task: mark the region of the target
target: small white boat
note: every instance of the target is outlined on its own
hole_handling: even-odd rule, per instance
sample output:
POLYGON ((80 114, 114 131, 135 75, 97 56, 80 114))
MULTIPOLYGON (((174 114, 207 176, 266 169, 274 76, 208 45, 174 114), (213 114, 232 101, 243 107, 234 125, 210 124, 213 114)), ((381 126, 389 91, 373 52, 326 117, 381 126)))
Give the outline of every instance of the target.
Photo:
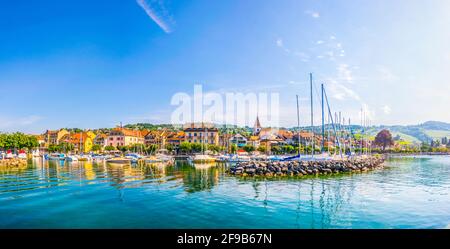
POLYGON ((77 155, 68 155, 70 156, 66 156, 65 160, 68 161, 78 161, 78 159, 79 159, 77 155))
POLYGON ((50 160, 65 160, 65 155, 61 153, 62 154, 58 153, 53 153, 49 155, 47 155, 49 154, 45 155, 45 159, 50 160))
POLYGON ((20 153, 18 156, 19 159, 27 159, 27 154, 25 153, 20 153))
POLYGON ((137 163, 139 160, 145 158, 141 155, 136 153, 128 153, 130 154, 126 154, 125 158, 130 159, 131 163, 137 163))
POLYGON ((92 155, 92 161, 97 162, 101 162, 105 161, 108 157, 103 155, 92 155))

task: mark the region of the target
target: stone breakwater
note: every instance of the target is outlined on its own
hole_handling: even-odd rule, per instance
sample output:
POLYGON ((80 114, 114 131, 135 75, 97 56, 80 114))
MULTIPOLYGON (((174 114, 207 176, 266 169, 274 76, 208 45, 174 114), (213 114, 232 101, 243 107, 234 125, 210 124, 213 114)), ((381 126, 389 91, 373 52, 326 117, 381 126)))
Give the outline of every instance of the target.
POLYGON ((0 167, 23 167, 27 166, 27 160, 25 159, 19 159, 13 158, 15 159, 1 159, 0 162, 0 167))
POLYGON ((239 176, 294 176, 317 175, 323 175, 336 173, 357 172, 363 172, 383 167, 384 157, 369 157, 367 158, 357 158, 341 160, 308 161, 297 161, 275 162, 241 162, 231 167, 227 171, 228 174, 239 176))

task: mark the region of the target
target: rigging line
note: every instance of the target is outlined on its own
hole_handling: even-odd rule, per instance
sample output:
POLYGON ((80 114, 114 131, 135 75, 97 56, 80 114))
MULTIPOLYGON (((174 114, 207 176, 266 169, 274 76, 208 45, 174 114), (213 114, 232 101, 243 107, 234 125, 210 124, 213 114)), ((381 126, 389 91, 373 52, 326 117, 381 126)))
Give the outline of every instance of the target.
MULTIPOLYGON (((326 91, 324 88, 324 94, 328 109, 328 112, 331 119, 332 127, 334 131, 336 139, 336 141, 339 147, 340 147, 339 137, 337 133, 335 124, 333 118, 330 107, 328 100, 327 93, 326 95, 326 91)), ((342 158, 342 153, 341 156, 342 158)))

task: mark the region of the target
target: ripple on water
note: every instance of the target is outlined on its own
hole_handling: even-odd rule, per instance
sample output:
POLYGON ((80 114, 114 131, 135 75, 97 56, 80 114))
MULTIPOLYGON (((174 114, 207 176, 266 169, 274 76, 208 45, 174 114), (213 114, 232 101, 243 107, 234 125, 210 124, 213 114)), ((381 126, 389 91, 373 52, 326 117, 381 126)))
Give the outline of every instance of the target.
POLYGON ((24 170, 13 172, 0 172, 0 227, 9 228, 207 228, 437 228, 446 227, 450 220, 450 197, 450 157, 422 157, 418 158, 397 158, 387 161, 385 170, 377 170, 364 174, 347 174, 319 177, 266 179, 236 178, 224 174, 225 167, 221 166, 203 169, 196 169, 186 164, 165 167, 143 166, 111 167, 105 164, 80 163, 72 164, 41 164, 37 161, 24 170))

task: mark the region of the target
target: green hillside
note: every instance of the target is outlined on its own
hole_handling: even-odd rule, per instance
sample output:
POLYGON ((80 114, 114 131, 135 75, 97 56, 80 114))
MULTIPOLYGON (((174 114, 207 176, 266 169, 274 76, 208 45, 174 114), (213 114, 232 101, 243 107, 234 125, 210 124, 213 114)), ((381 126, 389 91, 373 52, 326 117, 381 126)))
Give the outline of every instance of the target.
POLYGON ((450 131, 446 130, 425 130, 425 132, 426 134, 434 139, 440 139, 444 137, 449 137, 450 139, 450 131))

